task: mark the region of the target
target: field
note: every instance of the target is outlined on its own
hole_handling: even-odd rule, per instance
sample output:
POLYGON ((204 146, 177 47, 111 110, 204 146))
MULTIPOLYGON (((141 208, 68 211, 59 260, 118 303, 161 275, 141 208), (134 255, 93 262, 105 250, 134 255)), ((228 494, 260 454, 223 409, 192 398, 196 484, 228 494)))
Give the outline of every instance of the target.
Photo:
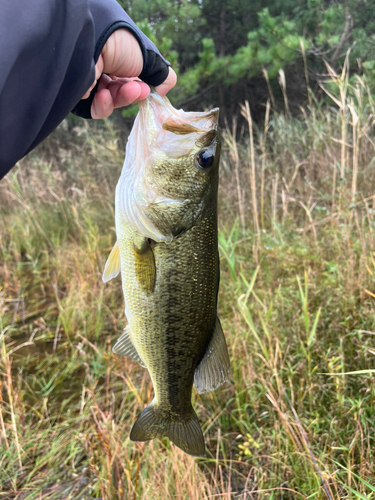
POLYGON ((26 158, 0 183, 0 499, 15 499, 229 499, 375 499, 375 222, 374 125, 375 107, 365 81, 357 78, 350 85, 345 74, 331 76, 326 99, 316 103, 312 95, 298 117, 291 117, 286 98, 284 112, 276 112, 269 103, 264 108, 264 124, 253 125, 246 102, 242 108, 242 120, 223 132, 219 217, 221 269, 219 312, 231 356, 231 380, 210 395, 194 395, 194 404, 205 435, 207 458, 190 458, 165 440, 134 444, 127 436, 136 417, 153 396, 148 373, 131 360, 113 355, 110 348, 126 325, 120 277, 104 285, 100 278, 114 241, 114 189, 122 166, 125 139, 111 120, 101 125, 68 120, 40 147, 26 158))

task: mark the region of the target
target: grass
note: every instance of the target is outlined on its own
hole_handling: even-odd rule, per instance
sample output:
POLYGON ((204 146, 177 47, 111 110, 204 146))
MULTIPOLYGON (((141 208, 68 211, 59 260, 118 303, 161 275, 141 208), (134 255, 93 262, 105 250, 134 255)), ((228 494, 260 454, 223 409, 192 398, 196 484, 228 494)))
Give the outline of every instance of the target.
POLYGON ((114 189, 122 163, 124 146, 110 121, 98 129, 68 121, 0 183, 0 498, 7 499, 244 499, 375 499, 375 340, 374 155, 373 102, 362 79, 350 84, 345 74, 331 76, 323 85, 338 102, 312 102, 297 119, 266 107, 266 125, 259 129, 252 122, 247 105, 242 108, 249 125, 225 131, 220 194, 220 229, 221 285, 218 308, 231 355, 231 381, 213 393, 193 398, 205 436, 208 457, 194 460, 164 440, 133 444, 127 436, 136 417, 153 396, 148 373, 131 360, 114 356, 110 349, 125 325, 120 278, 105 285, 100 281, 105 261, 114 241, 114 189))

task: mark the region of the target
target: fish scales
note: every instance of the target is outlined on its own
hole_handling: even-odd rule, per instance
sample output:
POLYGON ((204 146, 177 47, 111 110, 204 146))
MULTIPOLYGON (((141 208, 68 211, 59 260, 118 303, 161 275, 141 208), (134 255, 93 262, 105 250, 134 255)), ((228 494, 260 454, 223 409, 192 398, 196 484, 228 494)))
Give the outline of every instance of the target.
POLYGON ((151 376, 155 392, 155 401, 169 411, 170 407, 176 409, 190 407, 191 393, 195 369, 205 352, 214 329, 216 318, 216 303, 218 276, 218 265, 216 219, 211 213, 190 230, 168 244, 159 244, 153 247, 157 277, 153 294, 147 295, 138 287, 134 287, 136 280, 134 269, 133 237, 132 228, 128 227, 127 234, 123 236, 124 247, 128 249, 121 253, 121 265, 126 273, 123 278, 128 315, 135 318, 131 323, 134 345, 146 365, 151 376))
POLYGON ((220 143, 217 133, 217 110, 205 113, 185 113, 174 109, 166 98, 152 94, 142 109, 129 139, 123 172, 116 190, 116 226, 117 242, 107 262, 103 277, 104 282, 121 272, 128 326, 114 348, 114 352, 132 357, 148 369, 154 387, 154 399, 138 418, 130 434, 131 440, 142 441, 168 436, 179 448, 193 455, 201 455, 205 452, 203 435, 191 403, 192 388, 195 382, 198 392, 207 392, 216 388, 226 380, 229 370, 229 358, 224 338, 217 315, 217 300, 219 281, 219 264, 217 226, 217 198, 220 143), (141 154, 144 163, 136 164, 141 154), (164 147, 165 141, 171 145, 169 150, 164 147), (142 150, 138 149, 140 141, 144 141, 142 150))

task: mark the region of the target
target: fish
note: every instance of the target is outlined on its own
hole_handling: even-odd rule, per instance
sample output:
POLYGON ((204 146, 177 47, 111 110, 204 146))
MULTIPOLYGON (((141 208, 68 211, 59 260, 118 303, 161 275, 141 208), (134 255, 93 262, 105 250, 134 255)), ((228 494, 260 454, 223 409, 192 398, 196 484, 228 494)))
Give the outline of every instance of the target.
POLYGON ((185 452, 193 456, 203 456, 205 452, 204 436, 192 404, 193 384, 199 394, 217 389, 228 379, 230 368, 229 354, 220 321, 217 316, 217 306, 219 282, 218 224, 217 208, 220 150, 221 145, 218 128, 219 108, 204 112, 187 112, 175 109, 168 99, 153 92, 139 104, 139 111, 128 139, 124 164, 116 189, 115 204, 116 242, 106 262, 102 278, 105 283, 121 273, 126 315, 128 325, 112 349, 115 354, 127 356, 147 368, 153 384, 154 398, 138 417, 130 431, 130 440, 142 442, 165 437, 185 452))

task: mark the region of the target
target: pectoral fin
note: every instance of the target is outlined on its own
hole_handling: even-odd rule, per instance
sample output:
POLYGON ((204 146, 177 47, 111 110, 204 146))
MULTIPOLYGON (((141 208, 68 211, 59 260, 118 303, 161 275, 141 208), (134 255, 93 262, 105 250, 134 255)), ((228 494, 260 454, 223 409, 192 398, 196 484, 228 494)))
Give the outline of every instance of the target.
POLYGON ((230 369, 230 365, 229 356, 224 336, 219 319, 217 318, 213 335, 209 345, 205 354, 195 371, 194 378, 194 383, 198 392, 200 394, 214 390, 224 383, 228 377, 230 369))
POLYGON ((119 249, 118 242, 116 242, 107 260, 102 277, 103 282, 106 282, 117 276, 120 272, 121 268, 120 263, 120 254, 119 249))
POLYGON ((131 339, 131 332, 130 327, 128 324, 125 328, 123 333, 118 340, 112 349, 113 353, 120 355, 126 356, 132 359, 137 362, 143 367, 145 366, 136 349, 131 339))
POLYGON ((138 283, 143 290, 146 294, 150 294, 154 291, 156 275, 155 261, 153 252, 149 242, 147 238, 144 238, 140 245, 133 244, 135 255, 135 268, 136 276, 138 283))

